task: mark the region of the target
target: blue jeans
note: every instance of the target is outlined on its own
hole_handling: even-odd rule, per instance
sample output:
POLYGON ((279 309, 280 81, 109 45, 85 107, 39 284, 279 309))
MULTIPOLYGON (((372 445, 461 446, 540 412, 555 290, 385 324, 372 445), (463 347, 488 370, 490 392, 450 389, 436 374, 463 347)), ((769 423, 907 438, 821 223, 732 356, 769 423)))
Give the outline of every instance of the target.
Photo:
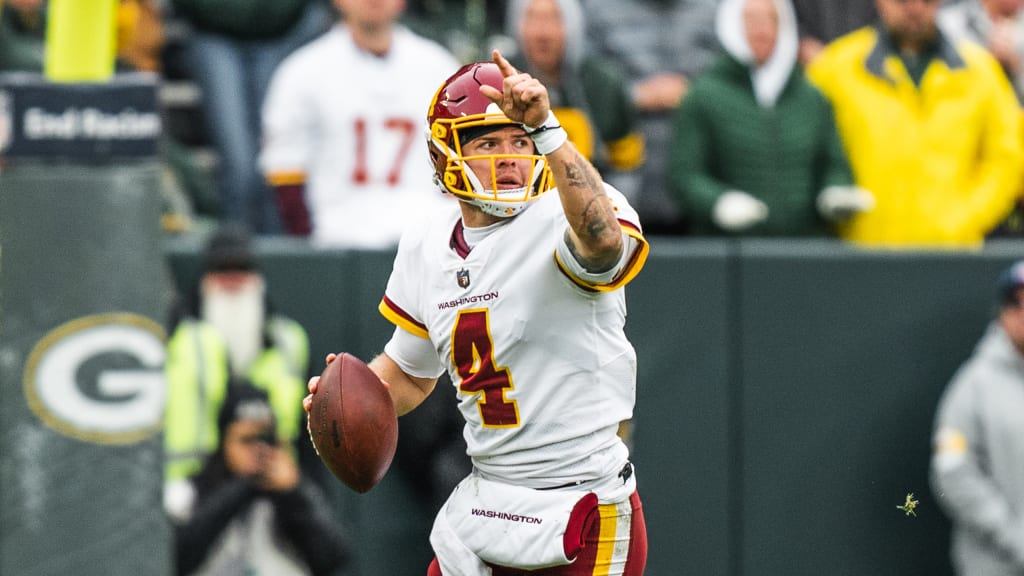
POLYGON ((188 55, 193 76, 202 93, 202 112, 207 133, 218 155, 218 179, 224 220, 244 223, 256 234, 276 234, 282 230, 272 190, 263 179, 257 164, 261 130, 260 110, 273 73, 280 62, 294 50, 326 31, 336 19, 323 2, 312 2, 300 21, 284 36, 267 40, 247 40, 195 30, 192 35, 188 55))

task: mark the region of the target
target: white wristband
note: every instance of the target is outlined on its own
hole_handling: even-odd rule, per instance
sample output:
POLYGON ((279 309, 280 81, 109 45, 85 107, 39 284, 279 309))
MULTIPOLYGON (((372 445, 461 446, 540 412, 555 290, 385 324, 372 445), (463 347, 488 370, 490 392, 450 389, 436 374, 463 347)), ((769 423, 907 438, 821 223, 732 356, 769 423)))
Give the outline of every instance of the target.
POLYGON ((538 153, 542 155, 547 155, 554 151, 567 141, 568 137, 566 132, 559 123, 557 118, 553 112, 549 111, 548 117, 542 125, 536 128, 527 127, 524 123, 524 129, 534 142, 538 153))

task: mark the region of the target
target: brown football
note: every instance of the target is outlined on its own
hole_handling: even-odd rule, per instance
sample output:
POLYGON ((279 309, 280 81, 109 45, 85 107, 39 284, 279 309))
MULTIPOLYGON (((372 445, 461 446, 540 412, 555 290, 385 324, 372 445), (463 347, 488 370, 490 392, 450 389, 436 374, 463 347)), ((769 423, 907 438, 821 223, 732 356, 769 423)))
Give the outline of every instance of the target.
POLYGON ((394 406, 388 390, 374 372, 363 361, 348 353, 340 353, 322 372, 309 412, 309 431, 312 442, 320 457, 330 471, 349 488, 360 493, 368 492, 384 477, 392 462, 397 447, 398 424, 394 406))

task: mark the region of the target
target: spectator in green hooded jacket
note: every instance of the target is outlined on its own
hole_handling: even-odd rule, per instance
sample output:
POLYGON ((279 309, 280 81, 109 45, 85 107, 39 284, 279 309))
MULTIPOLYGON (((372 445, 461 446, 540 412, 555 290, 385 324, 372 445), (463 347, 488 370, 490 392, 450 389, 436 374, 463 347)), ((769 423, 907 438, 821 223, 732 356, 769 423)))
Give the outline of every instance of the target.
POLYGON ((790 0, 723 0, 717 15, 716 30, 725 51, 711 68, 697 78, 676 113, 670 182, 678 200, 690 216, 693 233, 708 235, 782 236, 831 236, 831 223, 871 207, 873 200, 869 193, 852 186, 852 175, 836 129, 830 105, 823 95, 807 81, 797 61, 798 38, 790 0))

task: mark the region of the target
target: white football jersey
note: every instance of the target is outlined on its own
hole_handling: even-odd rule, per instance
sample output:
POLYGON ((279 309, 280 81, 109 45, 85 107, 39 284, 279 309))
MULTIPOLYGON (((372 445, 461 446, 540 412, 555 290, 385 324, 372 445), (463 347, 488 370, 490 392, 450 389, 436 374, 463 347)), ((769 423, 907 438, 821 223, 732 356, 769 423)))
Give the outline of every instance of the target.
POLYGON ((392 48, 386 56, 379 57, 357 48, 347 27, 339 25, 288 57, 275 72, 263 109, 263 145, 260 161, 261 169, 272 184, 305 183, 305 200, 311 216, 313 242, 329 245, 368 248, 395 246, 407 222, 433 205, 451 201, 450 197, 423 188, 423 182, 429 182, 432 174, 425 141, 428 106, 440 85, 460 67, 455 57, 443 47, 400 26, 395 27, 392 48))
MULTIPOLYGON (((568 225, 556 189, 548 192, 517 216, 502 223, 462 258, 455 249, 462 218, 456 205, 439 217, 411 229, 402 238, 380 311, 397 326, 429 340, 454 384, 458 405, 466 421, 464 435, 475 466, 490 478, 538 487, 559 486, 573 481, 612 477, 624 466, 629 452, 616 433, 620 421, 631 418, 635 397, 635 352, 624 332, 626 305, 623 287, 642 267, 648 251, 636 213, 619 192, 606 185, 624 231, 636 240, 635 248, 623 270, 610 285, 594 287, 569 274, 555 253, 568 225)), ((402 365, 404 354, 396 354, 400 367, 410 374, 430 373, 432 367, 402 365)))

